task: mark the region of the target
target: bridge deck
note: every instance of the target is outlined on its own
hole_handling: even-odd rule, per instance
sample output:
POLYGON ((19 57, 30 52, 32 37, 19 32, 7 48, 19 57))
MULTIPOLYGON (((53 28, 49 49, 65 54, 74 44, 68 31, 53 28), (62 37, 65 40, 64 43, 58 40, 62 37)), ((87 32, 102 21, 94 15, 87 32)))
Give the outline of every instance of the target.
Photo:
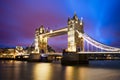
POLYGON ((67 34, 68 29, 67 28, 64 28, 57 30, 43 34, 42 34, 45 38, 45 36, 50 37, 54 37, 55 36, 67 34))
POLYGON ((78 54, 120 54, 120 52, 78 52, 78 54))

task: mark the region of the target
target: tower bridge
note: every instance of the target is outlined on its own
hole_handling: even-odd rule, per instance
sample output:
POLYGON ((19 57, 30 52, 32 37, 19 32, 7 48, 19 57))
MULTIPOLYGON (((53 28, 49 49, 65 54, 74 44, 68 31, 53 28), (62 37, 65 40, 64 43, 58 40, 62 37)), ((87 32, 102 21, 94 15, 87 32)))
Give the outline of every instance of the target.
MULTIPOLYGON (((84 32, 84 27, 83 18, 80 19, 80 21, 75 13, 73 17, 74 18, 68 18, 67 24, 68 25, 64 27, 64 28, 56 30, 52 30, 48 31, 49 30, 45 29, 43 25, 41 26, 39 27, 41 28, 36 29, 35 36, 34 44, 35 48, 34 53, 48 53, 47 47, 48 43, 48 39, 51 37, 53 37, 66 34, 68 35, 68 46, 66 50, 68 52, 86 52, 91 50, 85 50, 85 48, 89 49, 91 45, 91 49, 93 47, 97 49, 101 49, 100 50, 100 51, 105 52, 110 52, 108 51, 117 52, 115 51, 119 52, 120 50, 120 48, 117 48, 105 45, 98 42, 94 40, 88 35, 84 32), (85 45, 86 44, 88 45, 85 45)), ((96 50, 96 51, 94 50, 95 52, 99 52, 96 50)), ((93 51, 93 50, 91 51, 92 53, 93 51)))
POLYGON ((47 46, 48 42, 48 38, 61 35, 67 34, 68 36, 68 48, 66 50, 70 52, 75 52, 79 49, 80 51, 84 51, 84 43, 83 36, 79 37, 81 36, 77 36, 80 35, 75 31, 77 30, 81 33, 83 34, 84 33, 83 24, 82 18, 79 20, 76 14, 72 17, 74 18, 69 19, 71 18, 68 18, 67 25, 66 27, 61 29, 52 31, 53 30, 48 31, 44 28, 43 24, 40 28, 36 29, 35 36, 35 45, 34 43, 35 48, 34 53, 39 53, 41 52, 48 53, 47 46))
POLYGON ((67 24, 68 25, 63 28, 58 30, 53 30, 47 31, 49 30, 45 29, 43 25, 36 29, 35 34, 34 46, 35 46, 33 53, 39 54, 44 53, 48 53, 47 44, 48 46, 48 39, 51 37, 67 34, 68 35, 68 39, 67 39, 68 41, 67 48, 63 53, 63 59, 64 63, 65 61, 69 62, 67 61, 72 61, 73 59, 73 62, 77 60, 78 61, 80 62, 82 59, 82 61, 86 61, 88 59, 88 55, 93 54, 93 55, 97 53, 98 54, 109 54, 107 55, 112 54, 112 55, 115 54, 120 54, 120 48, 117 48, 105 45, 98 42, 94 40, 88 35, 84 32, 84 27, 83 18, 79 19, 75 13, 74 16, 72 18, 68 18, 67 24), (88 49, 92 48, 91 49, 91 50, 88 49), (72 58, 71 56, 72 53, 72 58))

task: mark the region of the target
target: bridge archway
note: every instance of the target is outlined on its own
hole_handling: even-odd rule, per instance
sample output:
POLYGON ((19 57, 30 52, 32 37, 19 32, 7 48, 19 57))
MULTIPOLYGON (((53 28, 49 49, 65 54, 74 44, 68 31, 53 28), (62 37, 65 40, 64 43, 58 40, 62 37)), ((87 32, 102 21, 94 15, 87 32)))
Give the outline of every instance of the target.
POLYGON ((48 38, 48 45, 54 49, 56 53, 57 52, 62 52, 64 48, 65 50, 67 47, 67 34, 63 34, 65 35, 61 35, 48 38), (63 40, 64 38, 64 42, 63 40))

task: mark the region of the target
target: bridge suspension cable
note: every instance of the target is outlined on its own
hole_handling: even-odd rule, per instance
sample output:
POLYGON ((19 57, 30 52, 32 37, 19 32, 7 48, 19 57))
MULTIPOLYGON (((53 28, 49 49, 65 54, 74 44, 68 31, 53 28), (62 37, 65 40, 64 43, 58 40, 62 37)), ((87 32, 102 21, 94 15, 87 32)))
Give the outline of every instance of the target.
POLYGON ((120 48, 113 47, 105 45, 96 41, 91 38, 85 33, 84 34, 80 33, 77 29, 76 31, 81 37, 82 35, 85 41, 93 46, 102 50, 109 51, 114 51, 112 52, 116 51, 114 52, 119 51, 120 51, 120 48))

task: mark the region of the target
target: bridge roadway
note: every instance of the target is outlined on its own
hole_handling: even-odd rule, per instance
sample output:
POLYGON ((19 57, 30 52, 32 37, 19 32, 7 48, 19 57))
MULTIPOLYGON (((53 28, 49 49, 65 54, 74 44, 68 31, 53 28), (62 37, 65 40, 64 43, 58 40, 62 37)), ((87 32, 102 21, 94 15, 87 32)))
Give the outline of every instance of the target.
POLYGON ((72 52, 64 52, 62 56, 61 64, 64 65, 72 65, 76 64, 74 65, 79 64, 89 64, 89 60, 118 60, 119 59, 120 61, 120 52, 80 52, 76 53, 72 52))
MULTIPOLYGON (((106 55, 110 54, 111 55, 120 55, 120 52, 78 52, 73 54, 81 54, 85 55, 83 54, 88 55, 95 55, 93 54, 98 55, 102 55, 102 54, 106 55)), ((63 56, 63 53, 45 53, 43 54, 39 54, 42 56, 63 56)), ((23 54, 21 55, 15 55, 18 56, 29 56, 31 54, 23 54)))
MULTIPOLYGON (((117 54, 120 54, 120 52, 77 52, 77 54, 100 54, 98 55, 103 54, 115 54, 113 55, 117 54)), ((62 53, 48 53, 45 55, 57 55, 62 56, 64 54, 62 53)))
MULTIPOLYGON (((82 55, 87 55, 88 56, 88 58, 91 58, 91 57, 111 57, 112 56, 112 57, 119 57, 120 58, 120 52, 78 52, 78 53, 74 53, 74 54, 82 54, 82 55)), ((62 57, 63 56, 63 53, 47 53, 47 54, 43 54, 43 55, 46 55, 46 56, 61 56, 62 57)), ((42 54, 41 55, 42 55, 42 54)))
POLYGON ((84 55, 88 57, 88 59, 97 60, 95 59, 100 60, 114 59, 120 59, 120 52, 78 52, 79 55, 84 55))
MULTIPOLYGON (((39 55, 43 56, 41 55, 46 56, 52 55, 50 56, 54 55, 58 56, 62 56, 62 53, 44 53, 39 55)), ((18 54, 20 55, 15 55, 18 56, 29 56, 31 54, 18 54)))
POLYGON ((78 54, 120 54, 120 52, 78 52, 78 54))
MULTIPOLYGON (((117 60, 119 59, 120 61, 120 52, 77 52, 79 53, 71 52, 67 52, 63 53, 50 53, 44 54, 46 53, 42 54, 39 54, 35 56, 38 57, 38 61, 39 60, 42 58, 43 60, 41 61, 54 61, 59 60, 60 62, 62 57, 62 65, 65 61, 65 65, 67 63, 69 63, 69 61, 73 61, 74 63, 74 61, 78 62, 78 63, 86 61, 85 62, 87 61, 88 63, 90 59, 91 60, 112 60, 110 59, 114 60, 118 59, 117 60), (40 57, 41 55, 41 58, 40 57)), ((29 60, 30 56, 30 54, 24 54, 20 55, 16 55, 15 59, 18 60, 24 60, 22 61, 26 60, 29 60)))

